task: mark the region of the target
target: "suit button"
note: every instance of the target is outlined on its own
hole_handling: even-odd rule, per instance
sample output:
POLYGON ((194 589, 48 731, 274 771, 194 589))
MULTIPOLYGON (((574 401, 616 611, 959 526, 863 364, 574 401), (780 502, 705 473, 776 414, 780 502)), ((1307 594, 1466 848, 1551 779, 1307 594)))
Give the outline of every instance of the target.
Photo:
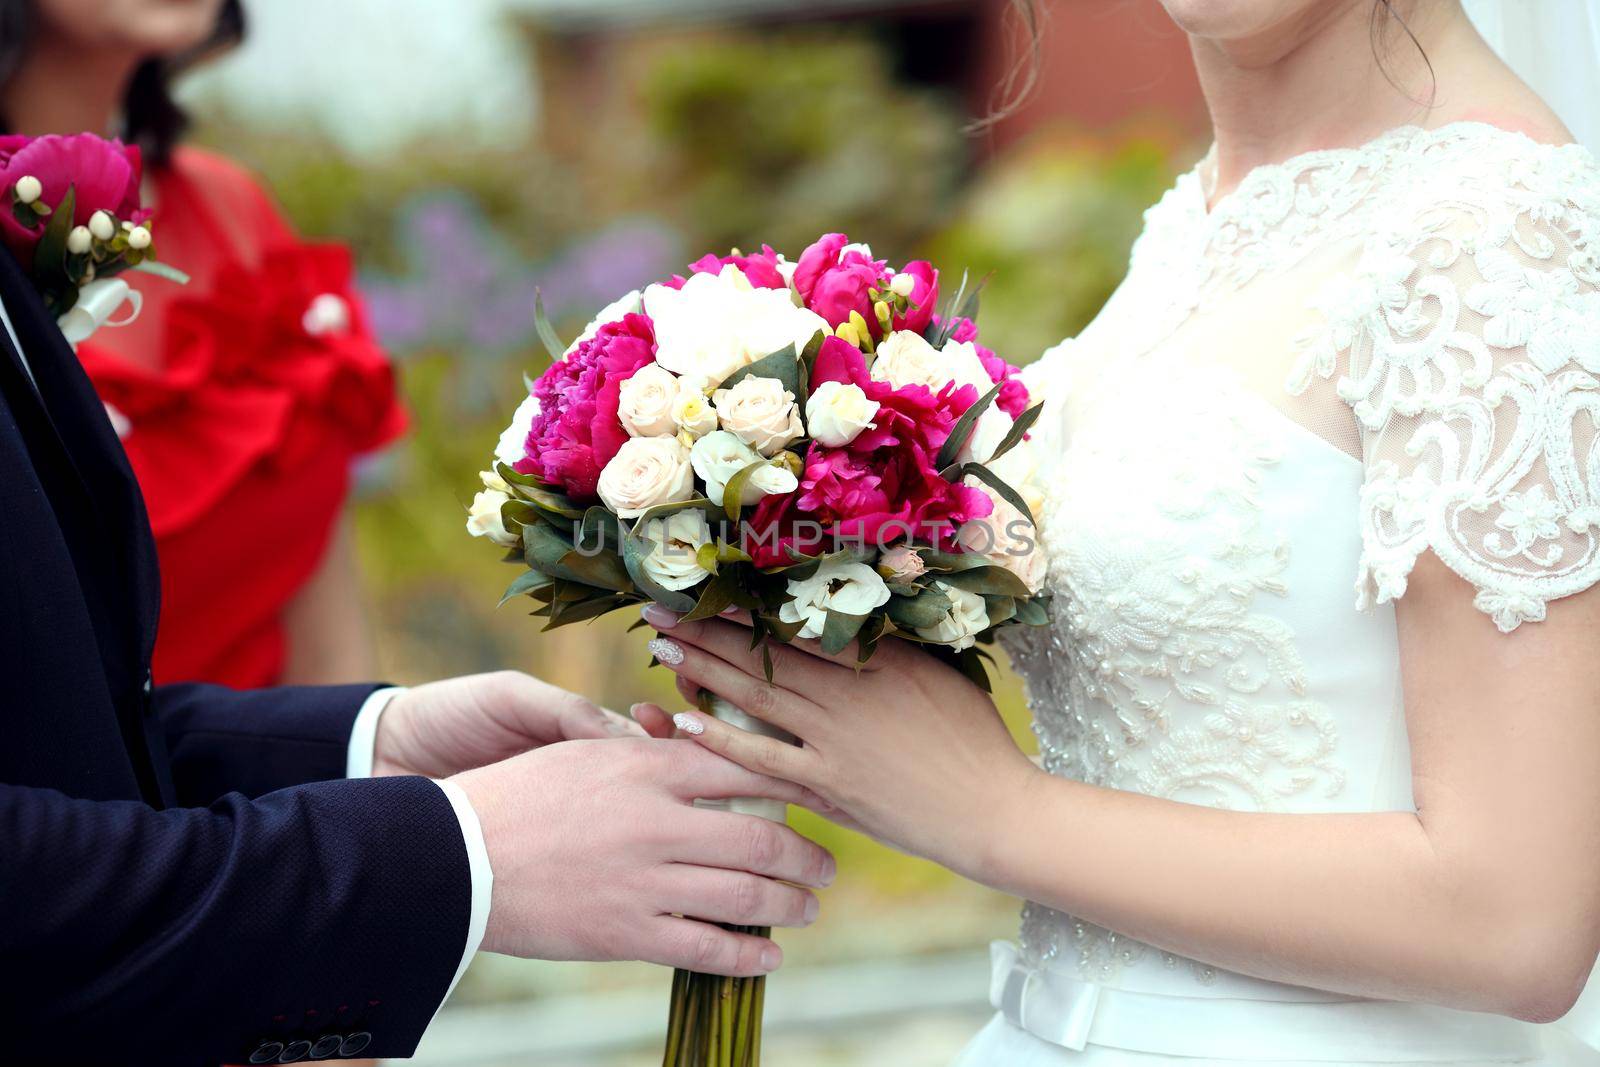
POLYGON ((263 1064, 275 1062, 284 1049, 282 1043, 274 1041, 267 1041, 258 1047, 249 1057, 249 1064, 263 1064))
POLYGON ((283 1063, 297 1062, 306 1058, 312 1047, 310 1042, 303 1040, 297 1040, 287 1045, 280 1056, 278 1062, 283 1063))
POLYGON ((345 1038, 340 1047, 341 1058, 352 1058, 367 1048, 373 1038, 369 1032, 356 1032, 345 1038))
POLYGON ((327 1035, 320 1038, 311 1048, 310 1055, 311 1059, 325 1059, 340 1051, 341 1045, 341 1038, 337 1035, 327 1035))

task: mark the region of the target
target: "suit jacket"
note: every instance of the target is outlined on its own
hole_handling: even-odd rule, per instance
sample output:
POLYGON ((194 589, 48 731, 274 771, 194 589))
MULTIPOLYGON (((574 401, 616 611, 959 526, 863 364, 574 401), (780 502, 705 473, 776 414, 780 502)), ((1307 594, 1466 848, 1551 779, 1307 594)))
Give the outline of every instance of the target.
MULTIPOLYGON (((459 822, 439 787, 419 777, 342 781, 353 718, 374 686, 235 691, 200 685, 154 686, 148 670, 159 610, 156 556, 139 489, 101 403, 16 260, 0 251, 0 291, 38 388, 0 330, 0 989, 0 1062, 198 1065, 410 1054, 454 977, 467 936, 471 877, 459 822)), ((237 521, 251 522, 249 500, 242 500, 237 521)))

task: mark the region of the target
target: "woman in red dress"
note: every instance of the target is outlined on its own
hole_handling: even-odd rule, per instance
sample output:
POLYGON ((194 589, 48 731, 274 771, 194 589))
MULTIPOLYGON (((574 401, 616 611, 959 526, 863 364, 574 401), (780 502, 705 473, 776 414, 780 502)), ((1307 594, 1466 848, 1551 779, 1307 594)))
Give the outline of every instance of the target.
POLYGON ((202 680, 242 687, 357 680, 374 673, 345 513, 352 460, 392 440, 405 425, 389 361, 372 338, 352 290, 350 258, 345 248, 299 240, 261 188, 240 167, 216 155, 176 145, 183 117, 165 90, 171 73, 240 39, 244 23, 238 0, 0 0, 0 114, 14 133, 108 132, 142 146, 146 165, 146 191, 161 258, 192 276, 187 287, 140 275, 143 310, 129 326, 104 327, 78 350, 105 403, 143 486, 161 563, 163 606, 154 670, 161 681, 202 680))

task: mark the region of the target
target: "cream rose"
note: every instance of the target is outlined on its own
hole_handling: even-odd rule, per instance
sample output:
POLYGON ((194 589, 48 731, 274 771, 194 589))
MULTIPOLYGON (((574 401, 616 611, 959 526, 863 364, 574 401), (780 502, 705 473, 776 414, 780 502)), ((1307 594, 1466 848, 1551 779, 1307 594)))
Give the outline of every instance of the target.
POLYGON ((987 463, 993 456, 996 450, 1014 425, 1014 419, 991 403, 979 416, 957 457, 962 462, 987 463))
POLYGON ((925 572, 926 566, 921 556, 908 546, 900 545, 887 550, 879 559, 877 570, 887 581, 901 583, 913 581, 925 572))
POLYGON ((886 603, 891 595, 886 583, 873 568, 863 563, 836 560, 823 563, 811 578, 788 581, 787 590, 792 599, 780 606, 779 618, 788 623, 804 622, 798 637, 814 639, 822 637, 829 610, 851 615, 865 615, 886 603))
POLYGON ((1034 526, 1021 511, 976 478, 968 476, 965 483, 981 490, 994 502, 990 516, 965 523, 957 533, 957 543, 967 551, 980 554, 995 564, 1015 574, 1033 594, 1037 595, 1043 588, 1047 562, 1034 526))
POLYGON ((485 538, 498 545, 512 547, 519 543, 519 536, 510 532, 504 524, 501 508, 510 499, 505 492, 494 489, 486 489, 477 493, 470 507, 466 527, 471 536, 485 538))
POLYGON ((889 335, 879 346, 870 372, 873 379, 886 382, 897 388, 909 385, 923 385, 936 392, 953 382, 959 385, 974 385, 981 396, 994 386, 971 343, 947 343, 943 350, 936 350, 919 334, 903 330, 889 335))
POLYGON ((526 457, 526 442, 532 428, 532 424, 540 409, 539 401, 531 395, 522 401, 514 414, 512 422, 501 435, 496 446, 495 454, 498 461, 513 466, 526 457))
POLYGON ((770 457, 805 433, 793 393, 784 388, 783 383, 773 378, 747 376, 730 389, 718 389, 712 397, 721 428, 734 434, 762 454, 770 457))
POLYGON ((1019 442, 1002 456, 985 462, 987 469, 1021 496, 1033 516, 1041 521, 1044 517, 1045 497, 1040 485, 1037 448, 1034 441, 1024 440, 1019 442))
POLYGON ((654 547, 640 563, 645 574, 658 585, 668 590, 679 591, 695 585, 710 574, 698 562, 698 550, 711 542, 711 532, 705 513, 697 508, 688 508, 645 522, 640 531, 641 535, 654 543, 654 547))
POLYGON ((719 428, 716 413, 700 382, 689 378, 678 378, 678 390, 673 402, 671 413, 675 424, 682 431, 695 438, 701 437, 719 428))
POLYGON ((806 404, 806 425, 813 440, 827 447, 842 447, 850 443, 865 429, 871 426, 881 404, 867 398, 863 390, 855 384, 829 381, 822 383, 813 391, 806 404))
POLYGON ((653 506, 687 500, 693 496, 693 475, 689 461, 689 451, 674 437, 635 437, 627 441, 601 472, 596 489, 602 501, 621 518, 635 518, 653 506))
POLYGON ((830 332, 826 321, 815 313, 795 305, 788 291, 752 287, 741 271, 731 265, 718 274, 696 273, 678 290, 655 284, 644 292, 644 307, 654 324, 658 364, 678 375, 702 378, 710 386, 716 386, 740 368, 788 346, 800 351, 818 331, 830 332))
MULTIPOLYGON (((694 443, 690 455, 694 472, 706 484, 706 497, 720 507, 724 501, 724 492, 727 481, 740 471, 763 458, 750 446, 729 431, 717 430, 704 436, 694 443)), ((795 473, 783 465, 769 464, 756 472, 744 482, 740 503, 747 506, 757 503, 763 496, 793 492, 799 486, 795 473)))
POLYGON ((652 437, 676 433, 677 426, 672 413, 678 390, 678 378, 656 364, 646 364, 620 384, 618 418, 629 435, 637 437, 652 437))
POLYGON ((937 581, 933 587, 946 595, 951 601, 951 607, 944 619, 934 626, 919 628, 915 631, 922 638, 960 651, 973 646, 978 635, 989 627, 987 608, 983 596, 937 581))

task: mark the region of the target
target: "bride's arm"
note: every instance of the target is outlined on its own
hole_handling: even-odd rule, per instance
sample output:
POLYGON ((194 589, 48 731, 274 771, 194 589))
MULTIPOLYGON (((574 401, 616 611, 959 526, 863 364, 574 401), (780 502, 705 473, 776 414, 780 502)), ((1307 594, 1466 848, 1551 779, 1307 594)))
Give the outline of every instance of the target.
POLYGON ((697 715, 679 725, 702 728, 701 741, 747 766, 806 784, 871 833, 989 885, 1054 907, 1174 952, 1257 977, 1377 998, 1423 1001, 1544 1021, 1564 1015, 1584 986, 1600 942, 1600 589, 1551 603, 1547 621, 1504 636, 1473 606, 1471 588, 1429 553, 1417 565, 1406 597, 1397 604, 1417 812, 1338 814, 1234 813, 1085 785, 1039 773, 1014 747, 984 695, 959 676, 908 648, 883 650, 864 674, 796 652, 779 657, 775 687, 767 688, 744 631, 724 622, 678 624, 663 631, 684 653, 657 653, 687 684, 707 686, 804 738, 804 749, 787 748, 697 715))

